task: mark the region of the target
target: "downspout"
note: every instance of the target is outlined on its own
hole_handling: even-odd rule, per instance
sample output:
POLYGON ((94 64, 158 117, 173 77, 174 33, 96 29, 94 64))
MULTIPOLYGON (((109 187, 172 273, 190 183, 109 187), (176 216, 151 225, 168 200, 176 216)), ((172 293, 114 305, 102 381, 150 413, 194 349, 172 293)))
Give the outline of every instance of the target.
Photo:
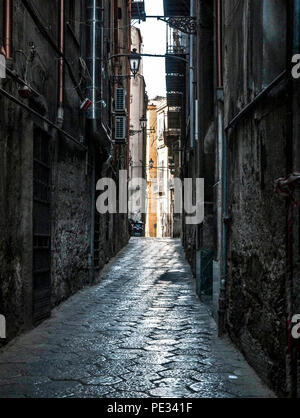
MULTIPOLYGON (((59 61, 59 103, 58 110, 57 119, 59 126, 63 126, 64 116, 64 106, 63 108, 64 102, 64 59, 61 57, 59 61)), ((65 20, 64 11, 64 4, 65 4, 64 0, 60 0, 60 37, 59 46, 60 52, 63 56, 64 52, 64 18, 65 20)))
POLYGON ((12 57, 12 5, 11 0, 6 0, 5 3, 5 26, 4 30, 5 42, 4 48, 5 46, 5 51, 6 59, 11 59, 12 57))
MULTIPOLYGON (((129 177, 130 157, 130 137, 129 133, 130 129, 130 117, 131 117, 130 113, 130 109, 131 83, 131 78, 128 79, 127 93, 127 97, 128 103, 127 101, 128 121, 128 134, 127 155, 127 171, 129 177)), ((128 0, 128 18, 129 24, 131 24, 132 8, 132 0, 128 0)), ((131 51, 131 30, 129 30, 128 33, 128 52, 130 55, 131 51)), ((128 61, 128 74, 130 74, 130 65, 128 61)))
MULTIPOLYGON (((118 0, 114 0, 114 55, 118 55, 119 51, 118 46, 119 42, 119 38, 118 11, 118 0)), ((113 63, 114 69, 114 75, 117 76, 118 74, 118 66, 119 62, 118 58, 115 58, 113 63)), ((116 90, 116 83, 114 86, 114 94, 116 90)))
POLYGON ((223 83, 222 62, 222 0, 217 0, 217 60, 218 80, 218 88, 223 88, 223 83))
POLYGON ((223 170, 222 187, 222 216, 223 214, 222 223, 222 256, 220 289, 219 302, 219 336, 222 336, 226 331, 226 295, 227 273, 227 261, 228 249, 227 250, 228 231, 228 176, 227 172, 228 168, 228 158, 227 154, 228 150, 227 138, 227 134, 223 132, 223 165, 222 172, 223 170))
MULTIPOLYGON (((190 36, 190 146, 192 150, 194 146, 194 118, 195 114, 194 109, 194 61, 193 63, 194 55, 193 57, 194 51, 194 36, 192 33, 190 36)), ((190 16, 194 18, 194 0, 190 0, 190 16)))
POLYGON ((91 77, 90 83, 87 87, 87 96, 92 101, 91 106, 87 112, 87 119, 86 123, 87 135, 89 142, 89 147, 92 154, 92 161, 91 202, 91 214, 90 249, 89 260, 90 282, 93 282, 95 273, 94 265, 95 231, 96 198, 95 194, 96 180, 95 165, 99 163, 96 159, 96 151, 100 148, 102 167, 110 159, 111 142, 103 125, 101 119, 101 100, 102 96, 101 83, 101 74, 103 50, 102 39, 103 24, 102 20, 103 10, 103 0, 87 0, 86 3, 87 38, 87 54, 86 61, 88 70, 91 77))
POLYGON ((226 294, 227 260, 227 182, 227 137, 224 131, 223 121, 224 119, 224 99, 222 61, 222 0, 217 0, 216 2, 217 14, 216 12, 217 20, 216 28, 217 30, 217 106, 218 130, 218 163, 219 173, 218 196, 218 250, 218 257, 220 261, 220 271, 221 275, 220 280, 220 286, 218 306, 218 333, 221 337, 225 332, 226 294))
POLYGON ((111 141, 106 130, 103 126, 101 119, 101 98, 102 94, 101 85, 101 70, 102 64, 103 46, 101 40, 101 35, 103 28, 102 17, 103 7, 103 0, 87 0, 86 13, 86 17, 88 30, 87 45, 87 54, 86 61, 88 70, 91 77, 90 83, 87 87, 87 97, 93 102, 87 112, 87 129, 89 140, 99 145, 103 162, 108 158, 111 146, 111 141))
MULTIPOLYGON (((118 47, 119 43, 119 35, 118 14, 118 0, 114 0, 113 11, 114 19, 113 17, 114 25, 114 55, 118 55, 119 51, 118 47)), ((103 177, 106 176, 107 172, 109 168, 113 169, 112 163, 113 159, 113 147, 111 142, 109 153, 109 154, 107 159, 103 165, 102 169, 102 173, 101 173, 103 177)), ((114 75, 117 76, 118 74, 118 58, 114 58, 113 63, 113 67, 114 75)), ((116 95, 116 90, 117 86, 114 82, 113 87, 113 92, 114 98, 116 95)))

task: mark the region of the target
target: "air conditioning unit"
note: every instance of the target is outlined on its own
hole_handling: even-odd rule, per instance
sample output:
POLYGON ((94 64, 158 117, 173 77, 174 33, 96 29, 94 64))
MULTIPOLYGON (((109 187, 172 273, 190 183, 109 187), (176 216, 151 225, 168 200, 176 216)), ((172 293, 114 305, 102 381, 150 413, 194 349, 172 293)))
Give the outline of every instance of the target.
POLYGON ((118 113, 124 113, 126 109, 126 103, 125 105, 126 99, 126 90, 123 88, 117 88, 116 90, 115 107, 115 111, 118 113))
POLYGON ((120 141, 122 141, 126 139, 126 124, 127 120, 126 116, 116 116, 115 121, 115 140, 120 141))

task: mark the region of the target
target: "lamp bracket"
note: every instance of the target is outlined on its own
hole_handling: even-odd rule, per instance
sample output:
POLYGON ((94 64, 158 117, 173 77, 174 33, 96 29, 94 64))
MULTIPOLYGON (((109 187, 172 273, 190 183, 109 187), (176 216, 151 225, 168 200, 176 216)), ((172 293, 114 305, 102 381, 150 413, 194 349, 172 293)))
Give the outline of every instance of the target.
POLYGON ((146 18, 155 18, 162 21, 166 23, 171 27, 189 35, 195 35, 197 32, 197 18, 193 16, 178 16, 174 17, 160 16, 146 16, 146 18))
POLYGON ((135 135, 143 132, 143 130, 130 130, 129 133, 130 136, 135 136, 135 135))

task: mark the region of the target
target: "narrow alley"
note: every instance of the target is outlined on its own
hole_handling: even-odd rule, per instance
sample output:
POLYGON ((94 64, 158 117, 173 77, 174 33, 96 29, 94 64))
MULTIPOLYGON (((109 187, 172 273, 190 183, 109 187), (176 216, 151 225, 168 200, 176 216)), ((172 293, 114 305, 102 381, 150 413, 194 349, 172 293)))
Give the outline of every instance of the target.
POLYGON ((132 238, 127 247, 106 266, 97 285, 82 290, 53 311, 52 317, 33 330, 23 335, 3 349, 0 355, 0 397, 84 397, 111 398, 182 397, 189 398, 214 397, 218 398, 239 397, 270 397, 274 396, 262 383, 237 350, 225 339, 218 339, 215 322, 211 318, 206 308, 195 294, 193 276, 185 259, 180 240, 132 238))
POLYGON ((190 403, 197 403, 197 398, 300 398, 300 86, 300 0, 50 0, 2 0, 0 10, 0 398, 100 398, 104 404, 110 399, 143 398, 195 398, 190 403))

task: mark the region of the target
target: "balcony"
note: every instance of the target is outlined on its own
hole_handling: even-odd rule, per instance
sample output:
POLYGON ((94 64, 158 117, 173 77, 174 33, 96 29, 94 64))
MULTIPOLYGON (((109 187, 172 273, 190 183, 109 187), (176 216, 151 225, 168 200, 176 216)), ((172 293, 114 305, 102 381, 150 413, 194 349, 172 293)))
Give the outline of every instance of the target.
POLYGON ((182 132, 178 129, 174 129, 166 131, 165 136, 165 145, 171 150, 174 145, 178 144, 178 140, 180 139, 180 134, 182 132))
POLYGON ((168 93, 175 92, 184 92, 185 88, 185 85, 186 81, 185 76, 183 76, 175 74, 167 74, 166 80, 167 90, 168 93))
POLYGON ((136 19, 138 20, 145 21, 146 19, 145 6, 145 2, 143 1, 133 1, 132 4, 132 19, 136 19))
POLYGON ((183 105, 183 93, 177 92, 172 92, 167 94, 167 103, 168 107, 182 107, 183 105))
MULTIPOLYGON (((178 93, 182 94, 185 90, 186 84, 186 80, 185 76, 187 69, 187 65, 186 44, 187 46, 186 36, 175 29, 168 27, 167 44, 166 67, 166 75, 167 93, 178 93)), ((167 104, 170 106, 180 106, 176 101, 176 104, 167 104)))
POLYGON ((181 127, 181 119, 182 113, 181 115, 180 109, 174 109, 176 110, 169 109, 168 116, 168 129, 171 130, 179 130, 181 127))
POLYGON ((168 74, 172 74, 185 75, 186 71, 186 62, 182 59, 185 59, 185 55, 179 54, 167 54, 166 59, 166 73, 168 74), (177 57, 179 58, 173 58, 175 57, 173 56, 177 57))
POLYGON ((170 17, 189 16, 190 14, 190 0, 164 0, 164 14, 166 17, 170 17))

